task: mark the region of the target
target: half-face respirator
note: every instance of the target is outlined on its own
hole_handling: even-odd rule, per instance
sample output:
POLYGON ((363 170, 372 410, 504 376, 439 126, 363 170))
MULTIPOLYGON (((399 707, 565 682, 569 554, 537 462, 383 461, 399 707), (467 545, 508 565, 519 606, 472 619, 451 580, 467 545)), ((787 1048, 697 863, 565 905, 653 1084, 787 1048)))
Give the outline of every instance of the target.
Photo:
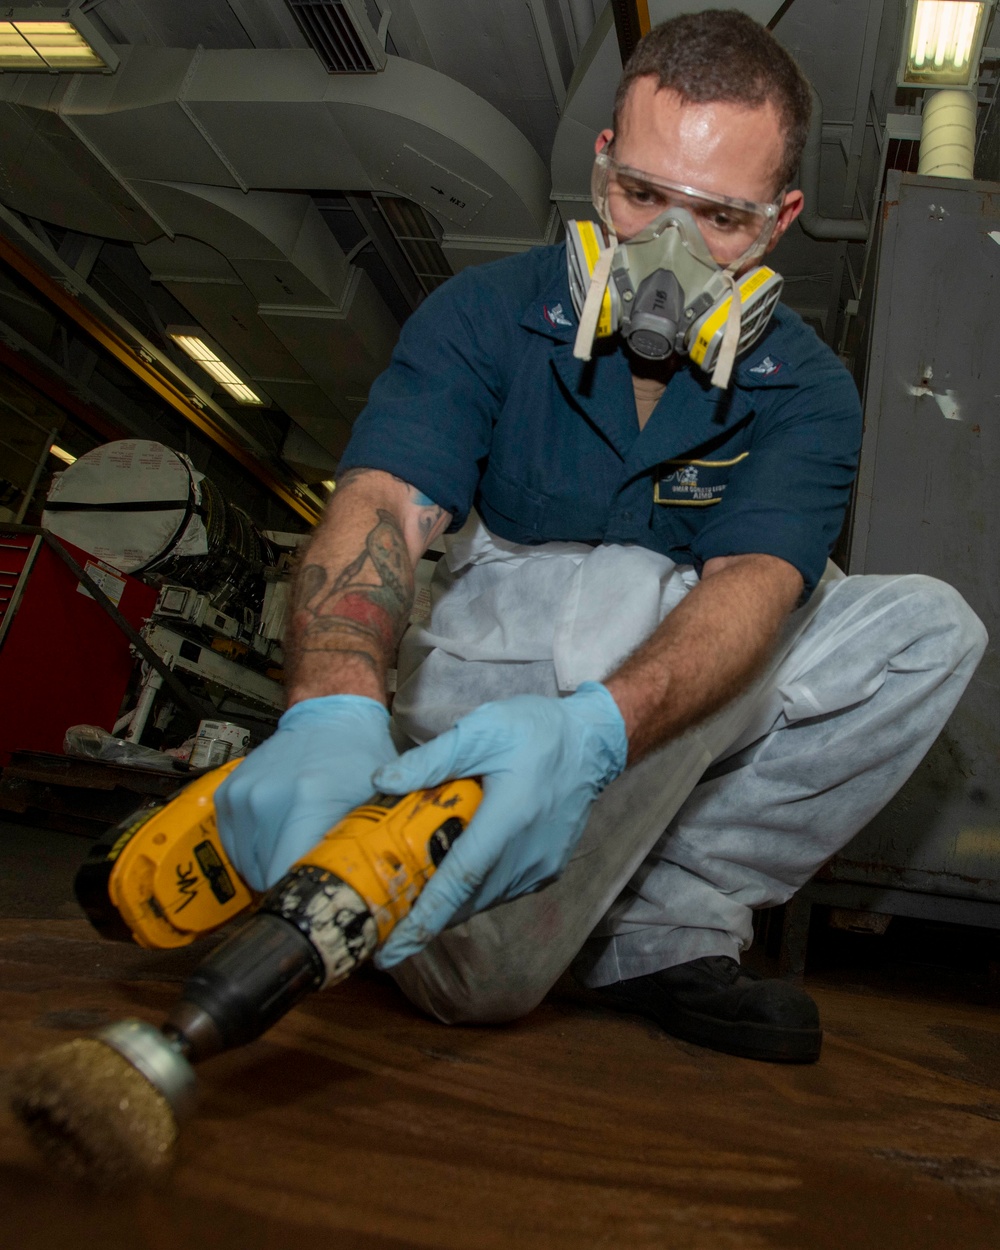
POLYGON ((580 324, 573 355, 590 360, 593 341, 620 332, 636 355, 655 360, 683 353, 712 377, 712 385, 727 388, 736 355, 748 349, 765 330, 784 283, 775 270, 753 263, 765 252, 776 222, 779 204, 761 204, 705 193, 622 166, 602 152, 595 161, 592 190, 594 203, 603 224, 584 219, 567 224, 567 255, 571 293, 580 324), (619 243, 614 224, 629 234, 619 243))

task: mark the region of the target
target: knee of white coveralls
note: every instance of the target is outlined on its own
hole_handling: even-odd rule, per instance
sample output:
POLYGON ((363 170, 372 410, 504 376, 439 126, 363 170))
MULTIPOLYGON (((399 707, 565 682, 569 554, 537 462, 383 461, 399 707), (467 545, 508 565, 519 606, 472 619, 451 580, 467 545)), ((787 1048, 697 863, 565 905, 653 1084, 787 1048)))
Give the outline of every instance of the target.
POLYGON ((497 1025, 511 1023, 525 1017, 539 1005, 544 998, 548 988, 539 990, 505 986, 488 989, 449 1001, 447 1018, 443 1022, 450 1024, 470 1024, 497 1025))
POLYGON ((390 970, 391 975, 410 1001, 422 1011, 444 1024, 500 1024, 512 1022, 529 1014, 542 1000, 550 987, 549 980, 530 975, 530 969, 517 976, 512 969, 463 958, 463 952, 448 948, 446 940, 439 939, 427 950, 390 970))
POLYGON ((989 640, 985 626, 963 597, 953 586, 939 579, 923 574, 907 574, 895 579, 900 598, 908 600, 911 612, 915 613, 918 632, 915 640, 934 638, 934 656, 947 671, 973 670, 982 657, 989 640))

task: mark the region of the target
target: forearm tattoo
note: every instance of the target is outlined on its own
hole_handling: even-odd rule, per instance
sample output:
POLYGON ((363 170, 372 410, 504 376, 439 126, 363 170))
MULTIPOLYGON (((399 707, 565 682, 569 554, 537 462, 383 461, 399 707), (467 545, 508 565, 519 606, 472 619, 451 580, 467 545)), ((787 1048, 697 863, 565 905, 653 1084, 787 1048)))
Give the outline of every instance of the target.
MULTIPOLYGON (((376 523, 365 537, 364 548, 359 555, 330 580, 332 573, 321 564, 309 563, 301 568, 295 585, 293 624, 290 640, 293 662, 308 653, 337 653, 358 658, 380 676, 392 660, 412 610, 414 594, 413 568, 404 535, 395 515, 379 507, 376 523)), ((424 545, 446 526, 448 514, 425 495, 410 486, 410 501, 421 508, 416 521, 424 545)), ((366 470, 357 470, 345 475, 339 484, 339 489, 366 470)))
POLYGON ((413 574, 403 535, 393 515, 379 508, 377 522, 365 538, 365 549, 330 582, 324 566, 308 563, 301 571, 296 587, 294 621, 294 650, 298 655, 314 652, 353 654, 381 674, 394 653, 407 622, 413 601, 413 574))

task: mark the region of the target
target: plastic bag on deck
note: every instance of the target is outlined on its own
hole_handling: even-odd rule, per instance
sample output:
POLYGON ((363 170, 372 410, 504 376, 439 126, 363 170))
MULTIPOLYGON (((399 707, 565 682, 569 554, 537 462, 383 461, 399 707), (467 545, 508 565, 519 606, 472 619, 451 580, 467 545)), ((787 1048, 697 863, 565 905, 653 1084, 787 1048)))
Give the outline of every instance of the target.
POLYGON ((174 759, 154 749, 117 738, 101 727, 90 725, 76 725, 68 728, 64 736, 63 750, 66 755, 132 767, 151 769, 168 772, 175 772, 174 759))

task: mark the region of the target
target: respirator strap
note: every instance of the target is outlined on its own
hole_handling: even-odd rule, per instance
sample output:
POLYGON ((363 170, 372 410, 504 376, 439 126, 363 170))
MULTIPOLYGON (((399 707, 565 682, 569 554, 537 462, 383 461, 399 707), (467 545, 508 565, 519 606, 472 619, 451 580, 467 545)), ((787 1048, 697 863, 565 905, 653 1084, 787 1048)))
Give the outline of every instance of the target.
POLYGON ((579 324, 573 351, 574 358, 589 361, 600 315, 604 296, 610 277, 612 261, 617 245, 617 239, 613 237, 609 245, 600 251, 591 276, 591 280, 579 319, 579 324))
POLYGON ((728 387, 740 340, 742 317, 742 302, 739 286, 731 273, 727 271, 725 275, 730 285, 731 290, 730 305, 722 341, 711 378, 712 385, 724 390, 728 387))

